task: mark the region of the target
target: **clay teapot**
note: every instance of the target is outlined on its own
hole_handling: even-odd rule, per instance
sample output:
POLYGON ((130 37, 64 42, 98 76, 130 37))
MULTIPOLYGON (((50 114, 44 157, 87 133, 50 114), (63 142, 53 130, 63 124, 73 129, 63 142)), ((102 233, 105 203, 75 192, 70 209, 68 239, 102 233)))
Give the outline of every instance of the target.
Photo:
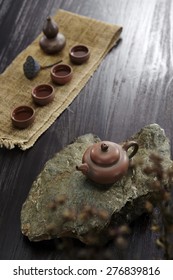
POLYGON ((138 145, 135 141, 131 141, 127 142, 122 146, 113 142, 107 141, 102 141, 88 147, 84 154, 82 158, 82 163, 80 166, 76 166, 76 170, 80 171, 90 179, 95 182, 99 184, 113 184, 123 176, 128 171, 130 160, 138 151, 138 145), (133 149, 129 155, 126 153, 131 146, 133 149))

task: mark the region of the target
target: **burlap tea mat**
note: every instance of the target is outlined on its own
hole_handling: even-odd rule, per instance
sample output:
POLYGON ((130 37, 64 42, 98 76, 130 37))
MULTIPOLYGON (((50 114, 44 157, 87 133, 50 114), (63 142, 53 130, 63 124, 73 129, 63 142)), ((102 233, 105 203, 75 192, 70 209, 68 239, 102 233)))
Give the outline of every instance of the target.
POLYGON ((40 135, 46 131, 57 118, 70 104, 79 93, 105 56, 113 46, 119 37, 122 30, 120 26, 113 25, 68 12, 60 9, 53 19, 58 23, 59 31, 65 35, 67 42, 65 47, 58 55, 47 55, 39 48, 39 40, 42 35, 41 33, 34 42, 23 51, 17 57, 0 77, 0 147, 4 146, 9 149, 11 149, 17 146, 23 150, 30 148, 40 136, 40 135), (72 80, 67 84, 63 86, 53 85, 50 78, 50 69, 43 70, 42 69, 34 80, 28 80, 23 73, 23 64, 29 54, 42 65, 48 65, 62 59, 64 63, 70 64, 69 55, 69 48, 76 44, 85 44, 89 47, 91 54, 89 61, 85 64, 76 66, 71 64, 74 72, 72 80), (36 117, 34 122, 29 128, 21 130, 14 128, 12 125, 10 117, 11 111, 16 107, 24 104, 32 106, 36 112, 36 117), (33 102, 31 96, 32 88, 41 83, 51 83, 55 89, 55 98, 53 102, 46 106, 42 107, 36 106, 33 102))

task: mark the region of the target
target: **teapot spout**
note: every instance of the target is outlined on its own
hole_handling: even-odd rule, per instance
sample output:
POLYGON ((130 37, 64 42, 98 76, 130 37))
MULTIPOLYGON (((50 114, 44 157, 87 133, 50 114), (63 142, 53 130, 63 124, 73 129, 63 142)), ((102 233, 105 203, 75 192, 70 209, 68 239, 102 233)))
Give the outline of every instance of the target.
POLYGON ((85 175, 87 175, 89 168, 87 163, 84 163, 79 166, 76 166, 76 170, 80 171, 85 175))

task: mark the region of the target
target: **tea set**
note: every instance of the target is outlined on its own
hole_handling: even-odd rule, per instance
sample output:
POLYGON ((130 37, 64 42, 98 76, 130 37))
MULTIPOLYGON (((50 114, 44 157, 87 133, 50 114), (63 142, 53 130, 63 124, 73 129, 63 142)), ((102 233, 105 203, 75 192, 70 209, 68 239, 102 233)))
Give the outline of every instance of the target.
MULTIPOLYGON (((64 85, 69 82, 73 76, 73 71, 72 67, 68 64, 64 64, 61 60, 53 64, 45 66, 41 66, 32 56, 28 56, 25 61, 23 65, 23 71, 26 78, 31 79, 35 78, 39 71, 43 69, 51 67, 50 73, 50 77, 53 83, 59 85, 64 85)), ((43 27, 43 35, 39 42, 40 48, 47 54, 54 54, 59 52, 65 47, 66 43, 66 39, 64 35, 59 32, 59 28, 57 24, 51 17, 47 17, 47 19, 43 27)), ((35 117, 35 113, 33 108, 29 106, 24 105, 16 108, 12 111, 11 116, 13 126, 20 129, 26 128, 31 125, 34 121, 35 117)), ((36 104, 40 106, 44 106, 48 104, 54 100, 55 94, 54 88, 49 84, 40 84, 33 89, 31 95, 33 100, 36 104)), ((86 63, 90 56, 90 52, 89 48, 85 45, 74 45, 69 51, 69 58, 72 64, 81 64, 86 63)))
MULTIPOLYGON (((90 180, 95 183, 103 185, 108 185, 113 184, 124 176, 127 172, 129 168, 131 158, 138 152, 138 143, 134 141, 129 141, 122 145, 109 141, 101 141, 88 147, 83 155, 81 165, 76 166, 76 170, 81 172, 90 180), (128 149, 132 149, 129 155, 128 153, 128 149)), ((51 67, 50 74, 51 79, 54 84, 63 85, 70 82, 73 76, 73 70, 71 66, 60 61, 54 64, 43 67, 33 58, 30 55, 26 60, 23 66, 24 73, 27 78, 31 79, 35 77, 41 69, 51 67)), ((63 34, 59 33, 58 25, 49 16, 43 28, 43 35, 39 42, 40 48, 47 54, 53 54, 62 50, 66 44, 66 40, 63 34)), ((25 106, 20 106, 14 109, 11 114, 12 124, 19 129, 25 128, 31 125, 35 119, 35 112, 32 107, 24 105, 25 106)), ((53 86, 49 84, 44 83, 38 85, 32 90, 31 95, 34 102, 39 106, 44 106, 52 102, 55 96, 55 91, 53 86)), ((72 64, 77 64, 79 65, 87 62, 90 57, 90 49, 85 45, 80 44, 72 47, 69 52, 69 57, 72 64)))

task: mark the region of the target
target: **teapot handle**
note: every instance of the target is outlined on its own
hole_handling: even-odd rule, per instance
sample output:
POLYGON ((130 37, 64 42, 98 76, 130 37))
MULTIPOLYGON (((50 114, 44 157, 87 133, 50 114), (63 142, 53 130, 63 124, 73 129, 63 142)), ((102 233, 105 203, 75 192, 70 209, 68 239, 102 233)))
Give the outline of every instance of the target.
POLYGON ((134 147, 133 150, 129 156, 128 154, 129 159, 130 159, 137 153, 139 146, 137 142, 133 141, 128 141, 130 142, 127 142, 121 147, 127 152, 130 147, 134 147))

